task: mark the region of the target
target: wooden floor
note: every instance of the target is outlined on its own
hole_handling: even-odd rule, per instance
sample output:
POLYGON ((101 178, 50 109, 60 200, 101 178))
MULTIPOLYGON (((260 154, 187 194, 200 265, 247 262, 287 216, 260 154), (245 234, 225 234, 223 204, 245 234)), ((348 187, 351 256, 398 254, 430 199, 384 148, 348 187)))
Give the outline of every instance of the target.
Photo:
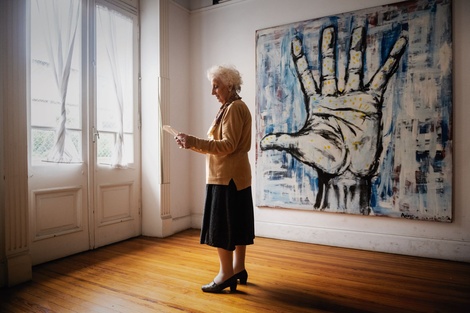
POLYGON ((239 285, 236 293, 210 294, 200 291, 201 284, 209 283, 219 270, 216 249, 199 244, 199 230, 188 230, 165 239, 141 237, 33 267, 32 281, 13 288, 0 290, 0 312, 123 312, 127 313, 150 312, 453 312, 470 312, 470 264, 354 250, 262 238, 256 238, 254 245, 249 247, 247 255, 248 285, 239 285))

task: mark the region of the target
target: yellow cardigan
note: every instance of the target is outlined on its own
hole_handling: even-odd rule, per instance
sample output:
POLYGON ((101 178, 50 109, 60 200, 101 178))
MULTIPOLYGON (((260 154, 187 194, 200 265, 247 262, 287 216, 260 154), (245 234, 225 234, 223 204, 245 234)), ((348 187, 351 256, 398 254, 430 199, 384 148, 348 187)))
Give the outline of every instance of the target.
POLYGON ((201 153, 206 154, 206 184, 228 185, 231 179, 233 179, 238 191, 251 186, 251 169, 248 156, 248 152, 251 147, 251 130, 252 120, 250 112, 244 101, 236 100, 226 107, 221 120, 217 125, 212 124, 208 134, 209 139, 203 139, 188 135, 186 140, 192 150, 201 153))

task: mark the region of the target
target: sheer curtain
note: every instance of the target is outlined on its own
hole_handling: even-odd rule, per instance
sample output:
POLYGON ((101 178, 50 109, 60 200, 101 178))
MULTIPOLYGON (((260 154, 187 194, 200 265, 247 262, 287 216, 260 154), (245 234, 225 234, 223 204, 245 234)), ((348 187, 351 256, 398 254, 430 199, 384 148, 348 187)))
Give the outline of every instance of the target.
POLYGON ((55 162, 81 162, 81 157, 66 130, 67 115, 66 104, 70 73, 75 44, 77 39, 76 37, 80 14, 80 0, 36 0, 36 6, 42 21, 43 30, 45 35, 45 42, 57 89, 60 105, 60 114, 55 134, 55 143, 46 161, 55 162))
POLYGON ((97 63, 98 79, 109 79, 111 88, 97 90, 101 95, 98 100, 98 107, 107 107, 108 112, 111 112, 112 120, 107 122, 107 125, 112 125, 112 131, 115 136, 114 146, 111 157, 111 166, 118 168, 126 168, 128 165, 124 152, 124 125, 125 123, 124 114, 126 106, 132 108, 133 72, 132 73, 133 59, 132 36, 133 24, 131 19, 115 11, 103 6, 98 5, 96 8, 97 22, 97 63), (104 91, 109 94, 103 95, 104 91))

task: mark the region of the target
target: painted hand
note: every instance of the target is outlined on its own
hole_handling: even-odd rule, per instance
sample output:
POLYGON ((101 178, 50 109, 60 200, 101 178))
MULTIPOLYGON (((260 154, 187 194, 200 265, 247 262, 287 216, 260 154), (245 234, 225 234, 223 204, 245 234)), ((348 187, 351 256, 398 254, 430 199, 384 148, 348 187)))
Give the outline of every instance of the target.
POLYGON ((351 171, 355 175, 364 176, 369 175, 376 170, 377 162, 381 149, 381 108, 383 101, 383 94, 390 79, 398 67, 399 61, 404 52, 407 42, 406 34, 402 34, 397 40, 386 61, 365 86, 363 82, 363 57, 365 46, 365 32, 364 27, 359 27, 353 30, 349 54, 349 59, 344 90, 339 90, 336 77, 335 40, 336 35, 333 26, 323 29, 321 50, 322 70, 319 84, 315 81, 304 53, 301 39, 297 37, 292 40, 291 51, 297 75, 306 99, 307 120, 301 130, 295 133, 274 133, 266 135, 261 141, 260 146, 262 150, 276 149, 286 151, 305 164, 312 166, 328 174, 339 175, 347 170, 351 171))

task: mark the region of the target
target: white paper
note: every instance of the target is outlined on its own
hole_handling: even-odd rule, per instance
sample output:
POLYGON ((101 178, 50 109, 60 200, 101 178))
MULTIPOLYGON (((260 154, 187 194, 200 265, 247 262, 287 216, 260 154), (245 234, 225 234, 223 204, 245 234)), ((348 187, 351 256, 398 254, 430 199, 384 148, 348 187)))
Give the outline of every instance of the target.
POLYGON ((169 125, 163 125, 162 129, 169 133, 173 135, 173 136, 177 136, 179 132, 179 131, 175 129, 169 125))

